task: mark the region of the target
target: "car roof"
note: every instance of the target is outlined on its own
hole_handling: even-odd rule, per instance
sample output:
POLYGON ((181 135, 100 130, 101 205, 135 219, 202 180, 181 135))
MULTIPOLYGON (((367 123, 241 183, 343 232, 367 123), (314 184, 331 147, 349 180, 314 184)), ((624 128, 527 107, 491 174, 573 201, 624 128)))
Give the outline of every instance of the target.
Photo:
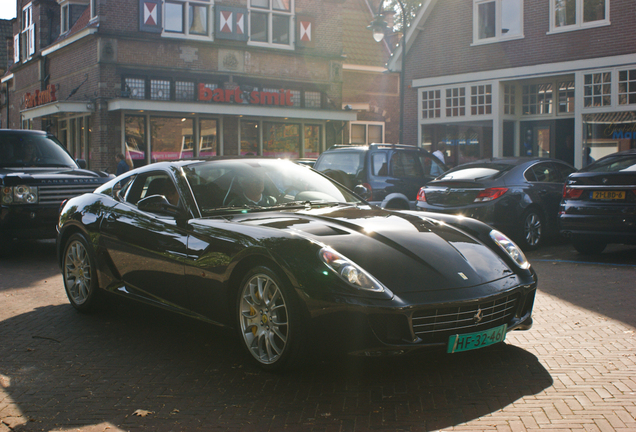
POLYGON ((15 133, 22 134, 43 135, 51 135, 49 132, 37 130, 17 129, 0 129, 0 134, 17 134, 15 133))
POLYGON ((420 147, 412 145, 401 144, 381 143, 373 143, 368 145, 350 144, 337 144, 330 147, 324 152, 337 151, 345 151, 349 150, 360 151, 365 151, 373 149, 383 149, 404 150, 408 150, 427 151, 420 147))

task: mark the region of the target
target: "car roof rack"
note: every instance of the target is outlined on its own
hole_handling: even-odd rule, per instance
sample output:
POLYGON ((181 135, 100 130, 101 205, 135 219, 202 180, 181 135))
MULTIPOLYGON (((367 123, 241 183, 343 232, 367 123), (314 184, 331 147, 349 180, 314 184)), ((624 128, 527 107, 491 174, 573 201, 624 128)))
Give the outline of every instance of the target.
POLYGON ((362 144, 335 144, 328 148, 327 150, 342 148, 346 148, 365 147, 376 149, 381 148, 390 148, 397 149, 399 148, 404 149, 408 149, 421 148, 413 145, 400 144, 384 143, 373 143, 368 145, 362 144))

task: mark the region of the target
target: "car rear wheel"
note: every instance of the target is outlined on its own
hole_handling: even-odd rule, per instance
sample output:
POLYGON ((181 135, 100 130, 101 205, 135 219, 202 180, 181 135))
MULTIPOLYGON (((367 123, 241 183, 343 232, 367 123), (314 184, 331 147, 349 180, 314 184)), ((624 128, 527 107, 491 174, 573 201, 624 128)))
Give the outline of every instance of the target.
POLYGON ((238 300, 238 327, 243 345, 260 366, 267 370, 278 370, 291 367, 301 355, 304 344, 302 326, 302 322, 294 293, 277 273, 267 267, 259 266, 248 272, 240 286, 238 300))
POLYGON ((587 255, 592 255, 601 254, 605 248, 606 248, 607 244, 602 242, 584 241, 573 241, 572 243, 574 247, 580 254, 587 255))
POLYGON ((90 245, 84 236, 80 234, 73 234, 68 240, 64 249, 63 262, 63 278, 66 293, 72 306, 81 312, 86 312, 93 311, 97 306, 99 294, 98 290, 95 263, 95 260, 90 245))
POLYGON ((522 217, 521 246, 527 250, 534 250, 542 244, 544 237, 544 223, 542 214, 536 208, 531 208, 526 211, 522 217))

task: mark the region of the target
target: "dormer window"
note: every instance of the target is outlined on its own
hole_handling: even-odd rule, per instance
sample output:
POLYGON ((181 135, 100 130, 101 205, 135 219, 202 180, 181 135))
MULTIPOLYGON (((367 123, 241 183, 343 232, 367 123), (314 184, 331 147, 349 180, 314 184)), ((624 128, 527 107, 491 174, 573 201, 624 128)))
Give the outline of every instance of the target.
MULTIPOLYGON (((86 10, 86 9, 91 7, 89 0, 58 0, 60 7, 60 17, 61 21, 60 23, 61 35, 69 32, 80 17, 86 10)), ((92 7, 91 9, 91 15, 92 13, 92 7)))
POLYGON ((212 33, 211 28, 212 10, 213 2, 206 1, 170 0, 164 2, 164 20, 163 35, 175 37, 187 37, 212 38, 212 33))

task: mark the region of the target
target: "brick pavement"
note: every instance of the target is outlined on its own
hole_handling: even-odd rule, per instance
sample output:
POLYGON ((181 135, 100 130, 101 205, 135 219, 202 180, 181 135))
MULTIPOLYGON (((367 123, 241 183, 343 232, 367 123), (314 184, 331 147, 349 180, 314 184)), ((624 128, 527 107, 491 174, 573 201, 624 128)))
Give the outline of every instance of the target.
POLYGON ((304 370, 281 375, 267 374, 249 364, 233 337, 220 329, 149 308, 139 308, 125 302, 97 315, 86 316, 76 313, 65 298, 51 243, 38 243, 21 250, 15 256, 0 263, 0 432, 17 431, 239 431, 515 431, 636 431, 636 294, 636 253, 630 254, 625 266, 587 265, 551 260, 550 249, 530 255, 540 277, 540 291, 535 304, 535 325, 531 331, 509 334, 505 344, 451 356, 441 353, 418 354, 388 359, 329 358, 310 361, 304 370))

